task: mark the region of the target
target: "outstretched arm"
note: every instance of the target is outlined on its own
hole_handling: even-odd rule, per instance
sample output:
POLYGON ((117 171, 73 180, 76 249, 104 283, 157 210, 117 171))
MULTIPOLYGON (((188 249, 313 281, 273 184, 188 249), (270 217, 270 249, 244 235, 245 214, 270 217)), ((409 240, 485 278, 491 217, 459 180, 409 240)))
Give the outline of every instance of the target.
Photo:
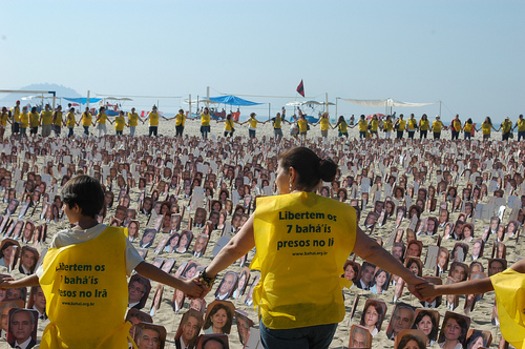
POLYGON ((374 240, 367 236, 358 226, 357 235, 354 251, 361 258, 384 269, 393 274, 400 276, 407 284, 410 291, 419 298, 422 298, 415 286, 427 283, 427 281, 415 275, 402 265, 400 261, 382 247, 374 240))
MULTIPOLYGON (((491 280, 488 278, 470 280, 452 284, 444 285, 433 285, 431 284, 418 287, 419 291, 425 299, 432 298, 445 294, 478 294, 488 292, 494 290, 491 280)), ((511 268, 520 273, 525 273, 525 259, 522 259, 511 266, 511 268)))
POLYGON ((242 227, 240 230, 219 253, 205 269, 206 275, 212 278, 215 278, 219 272, 225 269, 252 249, 255 245, 253 223, 254 218, 253 213, 247 222, 242 227))
POLYGON ((21 279, 15 280, 9 275, 0 275, 0 289, 6 289, 26 287, 39 286, 39 280, 37 274, 32 274, 21 279))
POLYGON ((142 262, 134 268, 141 275, 145 277, 160 283, 170 286, 174 288, 179 289, 189 296, 193 298, 199 298, 203 296, 203 291, 202 287, 195 282, 191 280, 182 280, 171 275, 151 264, 146 262, 142 262))

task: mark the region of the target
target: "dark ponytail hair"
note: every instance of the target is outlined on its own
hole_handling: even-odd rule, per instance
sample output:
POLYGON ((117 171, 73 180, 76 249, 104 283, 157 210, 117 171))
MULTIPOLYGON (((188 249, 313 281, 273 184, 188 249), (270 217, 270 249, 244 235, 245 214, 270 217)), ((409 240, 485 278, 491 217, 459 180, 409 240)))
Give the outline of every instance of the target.
POLYGON ((306 191, 313 191, 322 179, 325 182, 332 182, 335 178, 337 166, 331 159, 320 159, 315 152, 305 147, 295 147, 281 154, 279 157, 282 166, 287 172, 289 167, 293 167, 297 171, 298 177, 296 184, 296 189, 306 191))

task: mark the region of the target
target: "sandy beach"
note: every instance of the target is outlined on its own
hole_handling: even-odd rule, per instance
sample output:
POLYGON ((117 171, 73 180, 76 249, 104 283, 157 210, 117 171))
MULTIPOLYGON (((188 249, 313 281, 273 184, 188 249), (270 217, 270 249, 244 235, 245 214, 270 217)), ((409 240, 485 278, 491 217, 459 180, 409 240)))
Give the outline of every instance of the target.
MULTIPOLYGON (((24 162, 29 163, 29 170, 42 175, 42 181, 49 181, 47 189, 51 199, 59 192, 61 180, 68 166, 84 160, 87 174, 93 175, 99 167, 104 185, 111 182, 115 203, 108 210, 104 222, 108 225, 115 214, 120 190, 116 179, 108 182, 106 177, 115 163, 118 174, 136 179, 136 186, 129 188, 130 208, 137 211, 136 220, 140 221, 140 237, 146 227, 154 227, 155 220, 140 212, 140 200, 153 193, 154 182, 148 183, 144 190, 138 188, 138 178, 142 177, 141 160, 148 161, 153 171, 158 167, 162 176, 164 168, 176 169, 179 165, 183 170, 176 187, 160 194, 159 203, 173 194, 182 215, 181 230, 187 230, 197 207, 205 207, 209 215, 209 201, 218 199, 221 186, 228 189, 232 200, 235 181, 228 177, 229 168, 251 188, 250 198, 273 191, 274 168, 268 166, 280 151, 302 143, 290 137, 288 124, 283 127, 284 139, 279 143, 272 142, 273 132, 271 123, 257 126, 257 140, 248 140, 248 125, 236 125, 234 140, 222 138, 224 124, 212 121, 209 141, 205 142, 200 137, 198 120, 188 120, 184 132, 188 137, 176 140, 174 122, 161 120, 159 128, 159 137, 153 141, 147 138, 147 125, 139 125, 135 139, 115 139, 113 127, 108 125, 109 138, 102 139, 92 136, 92 141, 83 142, 81 126, 74 129, 77 140, 53 139, 40 147, 23 142, 11 144, 7 141, 0 145, 0 154, 3 158, 1 166, 11 173, 11 188, 17 188, 17 198, 22 204, 22 193, 27 174, 22 171, 24 162), (184 171, 193 174, 206 169, 199 188, 193 188, 193 197, 185 194, 184 187, 184 171), (212 198, 206 196, 205 186, 210 173, 217 177, 212 198), (18 160, 10 163, 4 154, 15 154, 18 160), (121 164, 130 163, 130 173, 123 173, 121 164), (250 163, 251 175, 241 172, 250 163), (269 186, 263 187, 264 178, 269 181, 269 186), (36 155, 36 148, 45 149, 36 155), (61 160, 65 169, 59 169, 61 160)), ((397 172, 396 186, 404 175, 407 188, 413 188, 413 197, 402 199, 407 209, 416 204, 418 188, 438 187, 444 171, 450 171, 452 182, 447 185, 456 188, 458 195, 474 178, 464 174, 474 161, 478 164, 480 177, 487 173, 485 183, 489 193, 479 200, 480 208, 491 210, 496 208, 493 184, 503 190, 502 202, 506 207, 502 215, 503 225, 517 219, 525 186, 520 183, 514 188, 509 181, 516 173, 523 176, 523 160, 525 147, 515 141, 505 144, 498 141, 502 137, 499 132, 492 133, 492 142, 483 144, 479 133, 470 141, 450 142, 450 131, 444 131, 441 141, 426 140, 402 141, 370 139, 359 141, 357 128, 352 128, 348 139, 337 138, 337 130, 330 130, 328 138, 322 140, 318 126, 312 126, 303 144, 316 147, 317 152, 338 161, 340 170, 339 187, 350 176, 356 182, 347 188, 348 204, 354 198, 362 208, 360 215, 360 226, 372 236, 381 240, 387 250, 391 250, 396 229, 418 228, 414 221, 405 217, 397 227, 395 215, 372 229, 365 227, 365 219, 374 209, 374 203, 392 195, 392 186, 386 184, 389 176, 397 172), (369 202, 361 201, 366 191, 369 202), (382 185, 375 184, 376 178, 381 178, 382 185), (370 185, 364 183, 366 177, 371 178, 370 185)), ((380 330, 373 340, 372 348, 394 348, 394 341, 387 338, 386 331, 394 306, 394 286, 390 286, 383 294, 377 295, 353 287, 343 291, 347 310, 345 318, 339 325, 330 348, 343 348, 349 346, 349 331, 352 324, 359 324, 365 302, 369 298, 380 298, 387 304, 387 312, 380 330)), ((176 260, 171 273, 181 273, 180 267, 191 261, 205 267, 213 257, 214 248, 234 233, 212 230, 204 257, 194 257, 192 253, 196 238, 206 228, 192 226, 194 237, 186 253, 156 252, 158 245, 167 240, 168 233, 158 232, 151 248, 147 248, 146 261, 160 263, 159 258, 176 260)), ((183 313, 189 308, 189 299, 180 311, 173 311, 174 289, 165 286, 160 307, 152 312, 153 322, 166 328, 167 332, 166 348, 175 348, 174 338, 183 313)), ((490 324, 495 294, 489 293, 477 302, 470 314, 471 328, 490 331, 493 337, 492 347, 496 347, 501 337, 498 327, 490 324)), ((454 210, 444 194, 436 194, 437 208, 432 212, 426 209, 421 213, 420 220, 439 216, 439 207, 443 204, 449 208, 449 222, 456 222, 465 204, 454 210)), ((516 236, 504 240, 508 265, 524 257, 525 252, 516 236)), ((466 218, 466 222, 473 224, 475 238, 481 237, 494 213, 486 213, 466 218)), ((64 217, 55 222, 48 222, 48 235, 46 241, 28 243, 41 251, 48 245, 54 232, 70 226, 64 217)), ((416 237, 424 245, 421 260, 424 264, 428 246, 437 246, 438 238, 443 236, 444 226, 438 228, 436 235, 416 237)), ((238 310, 244 311, 257 326, 257 313, 253 306, 245 304, 245 295, 231 300, 238 310)), ((37 226, 46 222, 41 217, 43 203, 19 219, 34 222, 37 226)), ((479 259, 486 268, 496 239, 492 234, 485 244, 483 257, 479 259)), ((398 301, 421 307, 420 302, 405 289, 398 301)), ((235 325, 229 337, 230 348, 243 348, 235 325)), ((238 263, 227 269, 239 273, 248 265, 253 255, 253 250, 242 264, 238 263)), ((157 285, 153 283, 144 311, 150 313, 157 285)), ((458 240, 444 238, 440 245, 451 251, 458 240)), ((222 273, 211 292, 204 298, 208 304, 213 301, 222 273)), ((465 297, 460 297, 458 307, 453 311, 464 314, 465 297)), ((442 319, 447 309, 445 299, 437 309, 442 319)), ((435 276, 435 269, 424 268, 423 275, 435 276)), ((258 273, 252 270, 247 291, 258 273)), ((38 325, 39 340, 47 320, 38 325)), ((17 267, 10 273, 17 278, 22 276, 17 267)), ((21 211, 21 205, 11 217, 16 221, 21 211)), ((8 202, 0 203, 1 213, 7 209, 8 202)), ((230 214, 226 220, 228 228, 233 218, 230 214)), ((470 264, 470 254, 467 254, 465 263, 470 264)), ((139 249, 139 240, 132 242, 139 249)), ((170 178, 161 178, 169 184, 170 178)), ((407 232, 402 241, 407 242, 407 232)), ((332 184, 324 183, 332 190, 332 184)), ((96 135, 96 128, 90 130, 96 135)), ((473 240, 468 243, 472 249, 473 240)))

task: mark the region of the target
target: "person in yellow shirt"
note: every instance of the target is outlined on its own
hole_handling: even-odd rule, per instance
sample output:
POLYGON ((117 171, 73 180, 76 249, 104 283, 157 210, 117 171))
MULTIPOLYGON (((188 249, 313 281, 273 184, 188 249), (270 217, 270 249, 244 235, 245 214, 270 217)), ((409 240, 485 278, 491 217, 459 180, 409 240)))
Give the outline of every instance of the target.
POLYGON ((480 129, 476 130, 482 132, 482 137, 484 141, 490 139, 491 135, 491 130, 497 131, 495 127, 494 127, 490 117, 488 116, 487 116, 484 121, 481 125, 480 129))
POLYGON ((407 122, 406 128, 407 130, 409 140, 410 139, 414 139, 415 133, 418 127, 418 124, 413 113, 412 112, 407 122))
POLYGON ((98 137, 100 137, 107 134, 107 130, 106 123, 108 119, 106 112, 106 108, 103 106, 99 107, 99 111, 96 119, 95 122, 97 126, 98 133, 98 137))
POLYGON ((456 114, 455 118, 454 119, 451 124, 451 139, 453 140, 457 140, 459 139, 459 135, 462 129, 462 124, 460 119, 459 118, 459 114, 456 114))
POLYGON ((136 111, 135 107, 132 107, 130 113, 129 111, 127 115, 128 119, 128 124, 130 131, 130 135, 132 138, 135 134, 136 128, 138 126, 138 122, 140 118, 138 114, 136 111))
POLYGON ((517 140, 520 141, 523 139, 525 140, 525 121, 523 117, 523 114, 520 114, 518 119, 514 127, 518 129, 518 136, 517 140))
POLYGON ((4 140, 3 139, 7 125, 8 122, 11 123, 11 112, 4 106, 1 111, 0 114, 0 140, 4 140))
POLYGON ((253 293, 253 299, 259 310, 261 342, 264 348, 329 348, 338 324, 345 316, 345 311, 342 288, 351 286, 351 282, 341 277, 345 261, 352 252, 373 264, 401 277, 409 285, 409 290, 417 295, 416 288, 427 282, 406 269, 400 261, 382 247, 359 227, 356 212, 350 205, 316 194, 323 182, 333 182, 337 172, 337 165, 330 159, 319 158, 311 149, 297 146, 279 155, 275 182, 279 195, 258 198, 256 210, 233 238, 200 274, 198 279, 209 291, 215 278, 219 273, 255 247, 256 254, 250 267, 261 272, 260 280, 253 293), (319 226, 327 228, 325 236, 304 233, 314 214, 319 226))
POLYGON ((249 125, 249 137, 250 139, 254 139, 256 136, 256 130, 258 123, 264 124, 267 122, 259 122, 256 118, 256 113, 252 112, 250 115, 250 118, 246 121, 239 124, 242 125, 248 123, 249 125))
POLYGON ((433 139, 440 139, 442 130, 443 130, 444 126, 441 120, 440 121, 440 117, 438 114, 432 124, 433 139))
POLYGON ((16 136, 19 132, 20 124, 20 115, 21 111, 20 106, 20 102, 21 101, 17 100, 14 107, 13 107, 11 111, 12 123, 12 134, 16 136))
POLYGON ((63 122, 63 114, 61 105, 58 105, 53 115, 53 130, 55 133, 56 137, 59 137, 61 133, 61 129, 63 122))
POLYGON ((74 128, 77 122, 76 123, 75 112, 75 108, 73 107, 71 107, 66 115, 66 119, 64 123, 64 127, 65 125, 68 129, 68 136, 66 137, 70 138, 73 137, 74 133, 74 128))
MULTIPOLYGON (((274 137, 276 141, 279 141, 283 138, 282 125, 285 121, 286 122, 290 124, 290 122, 286 121, 284 117, 278 111, 275 117, 271 119, 273 128, 274 130, 274 137)), ((283 111, 285 111, 284 107, 283 106, 283 111)))
POLYGON ((506 117, 502 124, 501 123, 500 129, 502 133, 502 141, 508 141, 512 136, 512 122, 511 122, 509 117, 506 117))
MULTIPOLYGON (((25 137, 27 137, 27 132, 26 134, 27 129, 29 126, 29 115, 27 106, 26 106, 22 108, 22 112, 20 115, 20 124, 19 126, 20 138, 25 137)), ((36 111, 36 107, 31 108, 36 111)))
POLYGON ((365 118, 365 116, 363 113, 360 117, 360 119, 357 124, 358 129, 359 133, 359 138, 362 139, 366 139, 367 135, 368 128, 368 124, 365 118))
POLYGON ((84 129, 84 135, 85 137, 89 136, 89 127, 94 124, 92 124, 92 115, 90 111, 89 112, 89 107, 86 107, 85 111, 82 115, 81 118, 81 122, 84 129))
POLYGON ((373 114, 372 118, 369 123, 368 128, 370 132, 371 136, 376 136, 376 138, 379 138, 379 132, 378 134, 379 126, 379 120, 377 114, 373 114))
POLYGON ((53 122, 53 112, 50 105, 46 104, 44 109, 41 113, 40 116, 41 134, 43 138, 50 136, 52 128, 53 122))
POLYGON ((420 139, 427 139, 427 135, 428 131, 430 128, 430 124, 428 118, 426 114, 423 114, 419 122, 420 139))
POLYGON ((338 137, 344 137, 348 138, 349 134, 348 133, 348 124, 344 118, 344 117, 342 114, 338 119, 337 123, 331 128, 338 128, 338 137))
POLYGON ((175 117, 175 128, 176 132, 175 136, 178 137, 182 137, 185 125, 186 120, 187 118, 185 113, 183 109, 179 109, 178 113, 175 117))
POLYGON ((126 124, 125 118, 124 115, 124 111, 120 111, 118 117, 117 115, 113 121, 109 120, 110 124, 114 124, 116 133, 117 136, 121 136, 123 135, 123 131, 126 124))
POLYGON ((305 115, 301 113, 299 113, 299 118, 297 121, 297 125, 299 133, 298 133, 303 139, 304 140, 306 139, 308 130, 309 130, 309 123, 306 119, 305 115))
POLYGON ((406 128, 406 122, 404 119, 404 115, 402 114, 400 114, 399 119, 397 119, 395 124, 394 127, 396 130, 396 139, 401 139, 403 138, 403 134, 406 128))
POLYGON ((203 138, 205 141, 208 137, 209 132, 210 134, 211 128, 210 124, 211 118, 211 114, 210 116, 208 107, 205 107, 201 115, 201 122, 200 131, 203 138))
POLYGON ((32 137, 36 137, 38 133, 38 128, 40 125, 40 115, 38 112, 36 107, 33 107, 29 116, 30 120, 30 134, 32 137))
POLYGON ((320 129, 322 138, 325 139, 328 137, 328 131, 331 127, 330 121, 329 118, 329 114, 326 112, 324 112, 320 117, 318 121, 314 126, 319 125, 320 125, 320 129))
POLYGON ((428 300, 433 299, 440 295, 461 295, 472 294, 481 295, 487 292, 495 291, 495 296, 501 332, 505 340, 517 348, 525 348, 525 314, 522 312, 525 307, 525 299, 522 294, 525 290, 525 259, 521 259, 505 270, 501 272, 497 272, 487 277, 443 285, 435 285, 429 284, 416 286, 421 296, 428 300))
POLYGON ((143 124, 147 121, 149 120, 149 130, 148 135, 149 137, 153 136, 157 137, 158 136, 158 132, 159 120, 160 116, 158 112, 158 109, 156 105, 153 105, 152 110, 148 113, 147 117, 143 120, 143 124))
POLYGON ((1 276, 0 289, 41 286, 46 299, 46 307, 49 322, 43 333, 40 348, 44 349, 59 348, 127 348, 131 323, 124 321, 128 303, 128 295, 131 289, 126 277, 134 271, 144 277, 180 290, 192 298, 200 298, 205 291, 196 281, 180 279, 165 272, 152 264, 145 262, 127 238, 127 229, 100 224, 96 217, 104 205, 104 190, 100 182, 89 176, 82 175, 74 177, 62 186, 63 208, 71 227, 57 232, 45 254, 41 265, 34 274, 17 280, 1 276), (92 280, 88 285, 68 280, 92 280), (89 302, 89 306, 79 306, 79 302, 89 302), (77 327, 82 322, 82 331, 77 327))
POLYGON ((383 123, 383 130, 385 133, 385 138, 390 140, 392 132, 394 128, 394 124, 393 124, 391 115, 387 115, 387 116, 384 122, 383 123))
POLYGON ((230 112, 228 115, 227 113, 226 119, 222 120, 218 120, 217 122, 223 122, 225 123, 224 132, 224 137, 228 138, 229 137, 233 137, 233 135, 235 131, 234 124, 236 123, 233 118, 230 112))
POLYGON ((463 127, 464 137, 465 140, 471 140, 472 137, 475 129, 475 127, 471 118, 468 118, 463 127))

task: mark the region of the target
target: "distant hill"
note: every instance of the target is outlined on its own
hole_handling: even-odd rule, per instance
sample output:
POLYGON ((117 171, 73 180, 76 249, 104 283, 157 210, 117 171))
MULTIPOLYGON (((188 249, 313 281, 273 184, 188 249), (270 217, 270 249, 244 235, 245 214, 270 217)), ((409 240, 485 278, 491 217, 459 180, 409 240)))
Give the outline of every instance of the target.
MULTIPOLYGON (((37 90, 52 91, 56 91, 57 98, 64 97, 71 97, 73 98, 82 96, 78 92, 71 88, 56 84, 42 83, 37 84, 33 84, 20 88, 20 90, 37 90)), ((4 95, 0 100, 0 106, 9 106, 14 105, 15 101, 22 99, 27 103, 21 103, 24 104, 28 103, 33 104, 40 104, 42 98, 30 98, 36 96, 40 97, 41 95, 34 94, 28 93, 10 93, 4 95)), ((50 95, 44 95, 44 97, 50 97, 50 95)))

